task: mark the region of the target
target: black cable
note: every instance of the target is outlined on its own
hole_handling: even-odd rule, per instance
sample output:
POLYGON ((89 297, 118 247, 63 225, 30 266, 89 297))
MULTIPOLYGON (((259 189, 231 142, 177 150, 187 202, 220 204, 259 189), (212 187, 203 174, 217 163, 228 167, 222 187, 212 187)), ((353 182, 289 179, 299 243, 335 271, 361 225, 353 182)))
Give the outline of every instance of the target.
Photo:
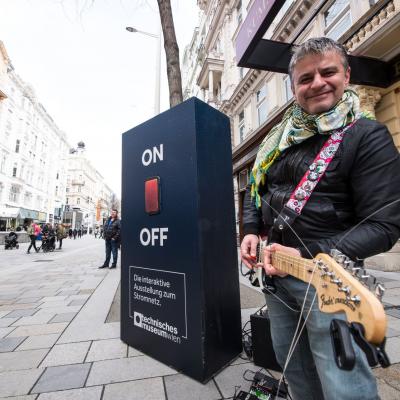
POLYGON ((247 374, 245 373, 249 373, 249 372, 254 374, 255 376, 256 372, 248 369, 246 369, 243 374, 242 376, 244 380, 248 381, 249 382, 253 382, 254 378, 253 376, 253 379, 247 379, 245 375, 247 374))

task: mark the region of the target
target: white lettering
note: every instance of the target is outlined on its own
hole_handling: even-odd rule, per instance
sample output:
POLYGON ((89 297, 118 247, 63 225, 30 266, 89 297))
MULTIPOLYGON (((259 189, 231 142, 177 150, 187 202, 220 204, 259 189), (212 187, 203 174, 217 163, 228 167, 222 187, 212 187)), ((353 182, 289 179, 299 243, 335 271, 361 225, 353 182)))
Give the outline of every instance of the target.
POLYGON ((163 246, 164 240, 167 240, 167 236, 168 228, 160 228, 160 246, 163 246))
POLYGON ((157 147, 153 147, 153 155, 154 163, 157 162, 157 156, 161 162, 162 160, 163 162, 163 144, 160 144, 160 149, 157 149, 157 147))
POLYGON ((150 232, 147 228, 143 228, 140 233, 140 239, 141 243, 143 246, 147 246, 150 242, 151 237, 150 232), (144 235, 148 235, 146 237, 146 239, 144 239, 144 235))
POLYGON ((142 155, 142 163, 144 166, 148 166, 152 163, 157 163, 157 157, 159 161, 163 161, 163 144, 160 144, 159 148, 158 149, 155 145, 152 150, 148 149, 145 150, 142 155))
MULTIPOLYGON (((164 246, 164 242, 168 239, 167 232, 168 234, 168 229, 169 228, 166 227, 162 228, 151 228, 151 230, 147 229, 148 228, 143 228, 140 233, 140 241, 143 246, 148 246, 151 241, 151 246, 156 246, 158 241, 160 246, 164 246)), ((135 279, 136 281, 136 276, 135 279)))
POLYGON ((143 152, 142 157, 142 164, 145 166, 151 165, 150 164, 152 160, 152 154, 151 150, 147 149, 143 152))

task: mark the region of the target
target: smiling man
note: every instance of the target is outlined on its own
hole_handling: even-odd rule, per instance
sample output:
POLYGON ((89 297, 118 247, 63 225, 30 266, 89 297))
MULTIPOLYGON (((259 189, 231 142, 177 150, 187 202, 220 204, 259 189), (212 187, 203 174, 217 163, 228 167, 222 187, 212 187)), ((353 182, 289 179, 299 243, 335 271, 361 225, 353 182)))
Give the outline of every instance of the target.
POLYGON ((241 258, 249 268, 261 267, 255 264, 256 249, 259 235, 267 234, 270 244, 265 252, 263 269, 272 277, 276 290, 275 296, 266 295, 274 347, 279 363, 284 366, 288 358, 288 353, 299 319, 301 309, 304 304, 306 327, 291 356, 285 372, 294 399, 299 400, 374 400, 379 399, 375 379, 361 350, 355 344, 356 360, 354 369, 350 371, 340 370, 335 363, 329 330, 331 319, 344 319, 343 315, 331 315, 319 311, 313 287, 307 292, 307 284, 276 269, 271 263, 271 254, 277 250, 305 258, 313 258, 319 253, 329 253, 330 249, 338 249, 353 260, 358 260, 389 250, 400 237, 400 157, 390 134, 385 127, 361 112, 357 94, 348 88, 350 73, 346 52, 342 46, 327 38, 315 38, 307 41, 295 49, 289 68, 295 102, 285 114, 282 121, 269 132, 260 146, 251 176, 251 184, 246 193, 243 210, 243 229, 245 234, 241 246, 241 258))

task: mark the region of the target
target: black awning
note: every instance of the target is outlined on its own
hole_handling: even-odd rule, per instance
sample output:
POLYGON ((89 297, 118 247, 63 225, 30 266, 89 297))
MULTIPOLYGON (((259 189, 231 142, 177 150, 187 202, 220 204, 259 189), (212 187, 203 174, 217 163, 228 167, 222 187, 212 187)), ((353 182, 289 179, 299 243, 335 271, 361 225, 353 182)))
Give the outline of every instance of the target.
MULTIPOLYGON (((291 57, 293 44, 264 39, 262 38, 265 33, 284 4, 285 0, 255 0, 247 15, 246 19, 243 23, 236 39, 236 53, 238 61, 238 66, 281 73, 287 73, 289 64, 291 57)), ((355 84, 382 87, 388 87, 395 79, 394 69, 392 63, 385 62, 374 58, 359 56, 349 56, 349 62, 351 69, 351 83, 355 84)), ((305 26, 307 26, 325 3, 323 0, 315 11, 313 16, 306 22, 305 26)))

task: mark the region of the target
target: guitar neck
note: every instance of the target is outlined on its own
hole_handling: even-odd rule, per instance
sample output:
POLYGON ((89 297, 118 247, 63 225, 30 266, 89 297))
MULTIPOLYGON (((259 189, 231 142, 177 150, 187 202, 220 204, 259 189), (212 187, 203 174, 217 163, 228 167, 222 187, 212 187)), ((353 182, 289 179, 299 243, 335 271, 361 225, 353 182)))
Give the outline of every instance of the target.
POLYGON ((313 273, 314 269, 314 264, 313 260, 306 259, 296 256, 292 256, 282 252, 277 251, 277 252, 272 253, 272 266, 281 271, 297 278, 307 283, 310 282, 310 277, 312 283, 314 277, 313 273))

